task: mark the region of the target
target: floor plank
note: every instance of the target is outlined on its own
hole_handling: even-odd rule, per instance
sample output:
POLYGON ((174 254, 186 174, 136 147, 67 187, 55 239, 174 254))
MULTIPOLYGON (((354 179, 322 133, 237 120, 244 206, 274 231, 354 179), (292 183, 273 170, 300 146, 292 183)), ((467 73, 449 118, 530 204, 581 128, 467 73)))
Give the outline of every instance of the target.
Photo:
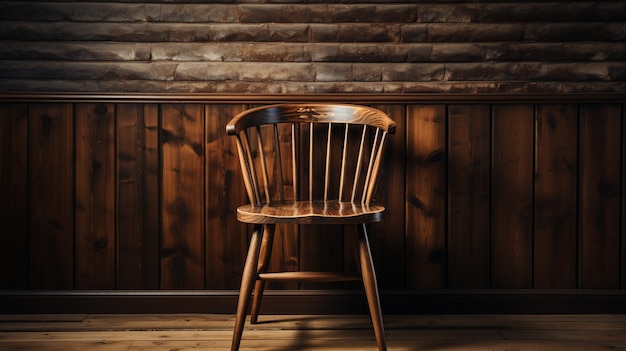
MULTIPOLYGON (((409 316, 385 316, 386 333, 389 351, 567 351, 626 350, 626 315, 409 315, 409 316)), ((135 314, 131 315, 0 315, 0 350, 62 350, 66 351, 83 350, 110 351, 229 350, 235 316, 229 315, 190 314, 154 315, 135 314)), ((369 316, 274 315, 261 317, 261 324, 246 325, 240 351, 288 350, 376 350, 376 344, 369 316)))

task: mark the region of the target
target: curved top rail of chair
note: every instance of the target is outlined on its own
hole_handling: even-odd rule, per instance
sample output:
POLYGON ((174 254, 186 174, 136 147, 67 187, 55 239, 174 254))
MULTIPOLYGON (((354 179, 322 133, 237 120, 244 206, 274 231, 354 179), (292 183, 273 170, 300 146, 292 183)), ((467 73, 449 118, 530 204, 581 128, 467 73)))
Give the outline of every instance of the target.
POLYGON ((391 134, 395 133, 395 123, 388 115, 377 109, 366 106, 346 104, 331 104, 315 103, 307 104, 304 103, 300 104, 280 104, 263 106, 247 110, 235 116, 227 125, 226 130, 229 135, 234 135, 243 130, 261 124, 273 123, 294 122, 331 123, 366 124, 379 128, 391 134))

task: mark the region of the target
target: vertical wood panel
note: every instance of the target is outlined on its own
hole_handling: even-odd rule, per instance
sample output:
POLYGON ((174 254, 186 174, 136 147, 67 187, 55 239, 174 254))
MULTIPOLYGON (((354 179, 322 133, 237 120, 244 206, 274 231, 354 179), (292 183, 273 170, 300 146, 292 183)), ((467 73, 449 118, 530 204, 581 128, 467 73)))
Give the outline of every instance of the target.
POLYGON ((114 120, 115 112, 113 104, 76 104, 75 109, 75 252, 75 288, 80 289, 115 289, 115 154, 115 125, 114 120))
POLYGON ((626 291, 626 119, 626 104, 622 104, 621 108, 622 134, 621 133, 622 152, 621 183, 621 238, 622 247, 621 248, 621 274, 622 272, 621 281, 621 289, 626 291))
POLYGON ((165 289, 204 289, 205 246, 204 233, 205 214, 204 197, 205 162, 204 157, 204 107, 199 104, 189 104, 181 105, 167 104, 162 106, 162 128, 161 132, 162 152, 162 196, 161 287, 165 289))
MULTIPOLYGON (((339 225, 301 225, 299 231, 300 269, 306 271, 324 271, 341 272, 344 268, 344 228, 339 225)), ((343 283, 312 283, 304 282, 299 285, 304 289, 340 289, 343 283)))
POLYGON ((446 126, 445 105, 422 106, 410 105, 407 111, 407 127, 406 212, 407 219, 406 230, 406 271, 408 288, 443 288, 445 284, 445 210, 446 188, 445 172, 446 164, 446 142, 445 138, 446 126))
POLYGON ((214 105, 207 105, 205 114, 206 124, 206 253, 206 288, 211 289, 238 289, 247 250, 247 226, 236 220, 236 208, 248 202, 239 164, 235 138, 227 136, 225 127, 228 121, 238 113, 245 110, 245 105, 214 105))
POLYGON ((389 105, 387 106, 375 106, 388 114, 396 124, 396 134, 388 136, 383 163, 381 167, 380 176, 377 193, 377 197, 386 209, 384 214, 383 221, 370 226, 372 252, 380 289, 404 289, 405 281, 404 235, 405 231, 405 186, 406 126, 406 110, 404 105, 389 105))
MULTIPOLYGON (((344 273, 357 274, 360 272, 358 258, 358 227, 354 225, 346 225, 343 229, 343 237, 344 241, 343 246, 343 255, 344 259, 343 268, 344 273)), ((343 282, 343 289, 354 290, 358 290, 363 288, 363 284, 358 281, 350 281, 346 282, 343 282)), ((368 225, 367 230, 369 238, 376 239, 372 229, 373 225, 368 225)), ((375 243, 370 239, 370 243, 372 254, 374 256, 374 250, 376 250, 375 243)), ((380 287, 380 278, 378 278, 378 283, 380 287)), ((375 266, 375 273, 379 273, 376 270, 377 266, 375 266)))
POLYGON ((534 287, 542 289, 557 288, 575 288, 577 284, 577 241, 576 218, 578 161, 577 156, 578 126, 577 105, 539 105, 536 110, 535 193, 534 218, 534 287))
POLYGON ((73 117, 72 104, 33 104, 29 110, 30 184, 31 225, 30 248, 30 287, 36 289, 72 289, 74 280, 73 210, 74 182, 73 171, 73 117))
POLYGON ((454 105, 449 107, 449 122, 448 191, 448 209, 449 213, 448 226, 448 287, 453 288, 489 288, 489 249, 490 215, 490 110, 489 105, 454 105))
POLYGON ((159 285, 159 180, 158 104, 119 104, 116 109, 117 129, 117 240, 118 244, 117 285, 118 289, 157 289, 159 285))
POLYGON ((24 289, 28 287, 28 238, 29 234, 28 197, 28 106, 24 104, 0 104, 0 195, 0 247, 0 289, 24 289))
MULTIPOLYGON (((276 226, 272 256, 269 266, 269 271, 298 271, 300 259, 299 245, 299 230, 298 225, 290 224, 283 224, 276 226)), ((294 281, 292 282, 268 281, 266 286, 271 289, 298 289, 299 283, 294 281)))
POLYGON ((505 106, 495 105, 493 109, 492 212, 491 260, 492 288, 532 288, 532 247, 533 155, 533 105, 505 106))
POLYGON ((620 188, 621 180, 620 168, 621 130, 620 105, 581 105, 580 110, 581 125, 580 158, 580 209, 579 213, 580 243, 580 265, 581 275, 580 287, 594 289, 618 289, 620 284, 619 272, 620 268, 620 188))

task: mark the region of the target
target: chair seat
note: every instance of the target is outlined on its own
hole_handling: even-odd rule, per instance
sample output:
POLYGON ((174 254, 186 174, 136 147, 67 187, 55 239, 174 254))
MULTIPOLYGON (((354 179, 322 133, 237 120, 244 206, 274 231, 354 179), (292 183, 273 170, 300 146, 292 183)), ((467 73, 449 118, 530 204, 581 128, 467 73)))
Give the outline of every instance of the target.
POLYGON ((340 202, 336 201, 297 201, 275 202, 261 206, 244 205, 237 209, 237 219, 245 223, 266 224, 290 223, 297 224, 347 224, 377 222, 382 220, 382 214, 385 210, 384 206, 370 204, 370 205, 348 202, 340 202))

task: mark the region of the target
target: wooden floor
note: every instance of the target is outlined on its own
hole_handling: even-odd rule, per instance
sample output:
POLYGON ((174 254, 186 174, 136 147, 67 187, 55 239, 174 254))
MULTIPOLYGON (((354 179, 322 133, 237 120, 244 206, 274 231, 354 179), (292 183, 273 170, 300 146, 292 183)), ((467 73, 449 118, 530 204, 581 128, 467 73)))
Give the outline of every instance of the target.
MULTIPOLYGON (((626 350, 626 315, 413 315, 409 316, 385 316, 385 324, 389 350, 426 351, 462 350, 467 351, 506 351, 521 350, 544 351, 562 351, 626 350)), ((233 315, 203 314, 185 315, 0 315, 0 350, 63 350, 142 351, 229 350, 234 320, 233 315)), ((241 350, 321 350, 376 350, 376 343, 368 316, 331 316, 309 315, 303 316, 287 315, 283 316, 262 316, 262 323, 253 326, 246 324, 241 350)))

